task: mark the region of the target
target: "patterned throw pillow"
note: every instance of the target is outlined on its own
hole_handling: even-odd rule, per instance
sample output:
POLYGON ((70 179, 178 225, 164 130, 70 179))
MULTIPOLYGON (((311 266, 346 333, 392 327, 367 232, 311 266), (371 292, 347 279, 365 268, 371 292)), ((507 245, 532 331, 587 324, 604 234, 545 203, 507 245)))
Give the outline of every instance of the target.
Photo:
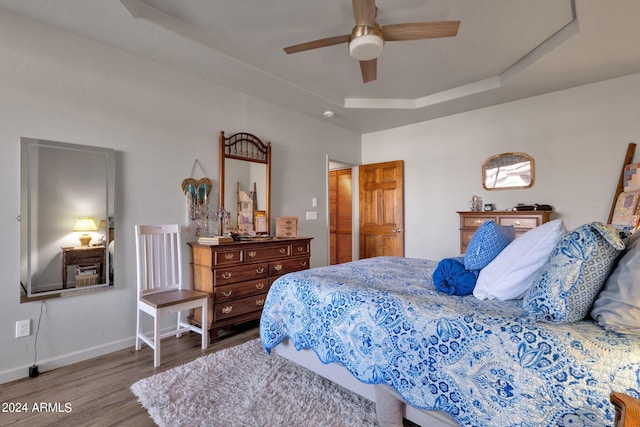
POLYGON ((480 270, 486 266, 510 243, 515 239, 515 231, 513 226, 501 226, 491 220, 483 223, 476 231, 472 237, 464 256, 464 265, 467 270, 480 270))
POLYGON ((587 315, 594 301, 605 282, 620 252, 625 246, 616 228, 610 225, 595 222, 578 227, 569 233, 556 245, 543 267, 538 271, 532 286, 523 299, 523 308, 528 317, 533 320, 560 323, 566 323, 581 320, 587 315))

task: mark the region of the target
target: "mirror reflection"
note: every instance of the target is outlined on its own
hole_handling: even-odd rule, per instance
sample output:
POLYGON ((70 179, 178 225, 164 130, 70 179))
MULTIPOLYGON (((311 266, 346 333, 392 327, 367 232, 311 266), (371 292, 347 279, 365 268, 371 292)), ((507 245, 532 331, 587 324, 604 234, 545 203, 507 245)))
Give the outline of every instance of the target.
POLYGON ((528 188, 532 186, 534 182, 534 161, 532 157, 524 153, 505 153, 490 157, 482 164, 482 176, 484 188, 488 190, 528 188))
POLYGON ((21 279, 22 295, 27 297, 54 296, 81 290, 113 285, 114 208, 114 152, 110 149, 27 138, 21 138, 21 279))
POLYGON ((254 135, 247 133, 239 133, 226 137, 221 131, 219 139, 220 173, 219 185, 220 209, 228 212, 228 218, 220 223, 219 234, 230 234, 236 237, 249 237, 257 235, 270 235, 270 182, 271 146, 269 142, 265 143, 254 135))
POLYGON ((259 229, 259 221, 254 221, 254 212, 266 211, 266 165, 257 163, 234 159, 227 159, 225 162, 225 178, 224 206, 226 210, 230 212, 229 227, 248 230, 255 230, 257 233, 267 231, 259 229), (247 192, 254 192, 249 196, 247 192))

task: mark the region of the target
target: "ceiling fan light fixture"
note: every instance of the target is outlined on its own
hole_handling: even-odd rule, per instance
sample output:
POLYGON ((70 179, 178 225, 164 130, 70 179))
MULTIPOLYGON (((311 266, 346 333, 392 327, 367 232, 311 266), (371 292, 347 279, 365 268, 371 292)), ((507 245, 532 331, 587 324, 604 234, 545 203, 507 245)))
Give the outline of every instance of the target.
POLYGON ((351 56, 356 59, 362 61, 366 61, 374 59, 380 56, 383 50, 384 42, 379 36, 371 34, 373 35, 367 35, 361 36, 353 40, 349 44, 349 48, 351 56))
POLYGON ((380 27, 376 24, 375 26, 358 26, 354 27, 349 44, 349 48, 351 56, 356 59, 362 61, 368 61, 377 58, 382 54, 384 43, 383 35, 380 27))

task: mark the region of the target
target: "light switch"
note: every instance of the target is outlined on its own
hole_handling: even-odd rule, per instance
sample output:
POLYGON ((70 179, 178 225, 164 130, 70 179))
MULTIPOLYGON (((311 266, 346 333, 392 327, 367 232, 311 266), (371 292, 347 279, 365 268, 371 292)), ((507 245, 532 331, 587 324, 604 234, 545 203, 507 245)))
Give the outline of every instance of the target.
POLYGON ((317 211, 307 211, 306 214, 306 219, 309 220, 316 220, 318 219, 317 215, 317 211))
POLYGON ((312 205, 313 207, 317 207, 317 197, 313 197, 312 200, 312 205))

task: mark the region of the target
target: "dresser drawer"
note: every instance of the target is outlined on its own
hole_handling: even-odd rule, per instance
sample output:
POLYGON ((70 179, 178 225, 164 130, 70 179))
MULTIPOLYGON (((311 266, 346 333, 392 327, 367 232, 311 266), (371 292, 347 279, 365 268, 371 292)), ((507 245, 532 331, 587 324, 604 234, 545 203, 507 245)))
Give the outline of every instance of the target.
POLYGON ((243 260, 243 249, 231 249, 229 250, 214 250, 212 255, 212 265, 217 266, 235 264, 243 260))
POLYGON ((464 228, 477 228, 485 222, 492 220, 498 223, 497 216, 464 216, 462 226, 464 228))
POLYGON ((89 264, 96 264, 101 263, 103 262, 103 258, 102 254, 97 256, 70 256, 67 263, 70 264, 76 263, 89 264))
POLYGON ((538 218, 532 217, 500 217, 499 224, 503 226, 513 226, 516 228, 533 229, 539 225, 538 218))
POLYGON ((300 258, 270 262, 269 265, 269 276, 274 276, 281 275, 292 272, 303 270, 309 268, 309 260, 308 256, 303 258, 300 258))
POLYGON ((245 258, 248 262, 256 260, 261 260, 279 258, 291 255, 291 249, 290 245, 286 244, 281 244, 283 245, 257 248, 249 248, 245 249, 245 258))
POLYGON ((266 294, 262 294, 239 299, 221 303, 214 304, 214 321, 217 321, 253 312, 258 312, 262 310, 266 298, 266 294))
POLYGON ((291 254, 292 256, 305 255, 310 254, 310 244, 309 240, 304 242, 298 243, 293 243, 291 247, 292 247, 291 254))
POLYGON ((228 285, 216 286, 214 288, 214 299, 216 303, 228 301, 254 295, 263 294, 267 292, 269 287, 269 283, 267 278, 261 278, 263 279, 254 280, 238 283, 228 285))
POLYGON ((461 248, 464 248, 463 253, 467 250, 466 249, 470 242, 475 232, 475 230, 473 231, 469 231, 465 230, 461 232, 461 248))
POLYGON ((267 277, 269 272, 269 265, 266 263, 259 263, 236 266, 235 267, 219 268, 214 269, 214 286, 218 286, 228 284, 240 282, 248 280, 258 279, 267 277))

